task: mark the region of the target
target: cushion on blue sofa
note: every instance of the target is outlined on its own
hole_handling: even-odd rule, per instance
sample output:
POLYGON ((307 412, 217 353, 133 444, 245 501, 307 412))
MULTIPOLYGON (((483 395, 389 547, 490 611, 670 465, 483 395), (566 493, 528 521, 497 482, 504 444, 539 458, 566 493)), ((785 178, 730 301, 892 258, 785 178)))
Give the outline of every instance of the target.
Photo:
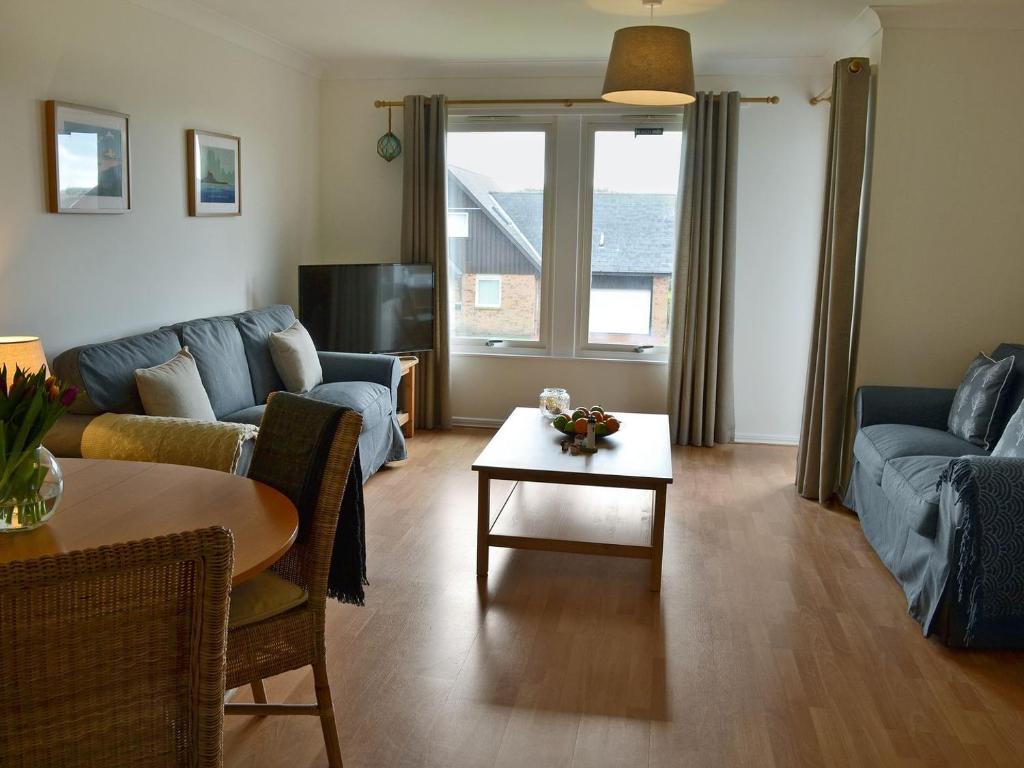
POLYGON ((240 333, 232 320, 225 318, 194 321, 180 325, 180 338, 183 345, 187 347, 194 358, 214 412, 217 418, 255 405, 254 393, 247 360, 240 333))
POLYGON ((997 442, 1010 419, 1024 400, 1024 345, 1001 343, 992 353, 991 357, 996 360, 1001 360, 1010 356, 1014 357, 1013 368, 1008 379, 1004 393, 993 419, 992 429, 993 441, 997 442))
POLYGON ((153 367, 169 361, 181 348, 178 337, 173 331, 163 329, 103 343, 83 346, 63 352, 54 360, 53 371, 62 380, 81 388, 85 394, 79 397, 70 409, 71 413, 93 415, 106 412, 143 414, 143 410, 134 376, 135 369, 153 367))
POLYGON ((956 457, 968 455, 988 455, 987 451, 947 432, 924 427, 896 424, 877 424, 858 430, 854 445, 854 455, 877 485, 881 485, 884 466, 889 460, 910 456, 929 456, 956 457))
POLYGON ((284 385, 274 365, 269 348, 269 335, 273 332, 279 332, 289 327, 295 320, 294 312, 289 305, 275 305, 269 307, 240 313, 232 317, 240 333, 249 368, 255 405, 265 404, 270 393, 285 389, 284 385))
POLYGON ((881 485, 883 491, 893 506, 907 516, 910 527, 919 534, 928 538, 934 538, 938 519, 939 505, 938 481, 942 472, 949 464, 952 458, 948 456, 907 456, 890 459, 884 467, 881 485))

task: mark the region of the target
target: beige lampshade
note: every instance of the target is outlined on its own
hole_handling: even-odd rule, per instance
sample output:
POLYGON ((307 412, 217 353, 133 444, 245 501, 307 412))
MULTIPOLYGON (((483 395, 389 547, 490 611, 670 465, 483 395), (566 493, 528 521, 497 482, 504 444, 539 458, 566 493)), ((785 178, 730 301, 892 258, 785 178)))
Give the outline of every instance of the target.
POLYGON ((695 101, 695 83, 690 36, 687 31, 674 27, 649 25, 623 28, 615 32, 601 97, 607 101, 631 105, 654 106, 684 105, 695 101))
POLYGON ((46 364, 43 348, 39 338, 30 336, 6 336, 0 338, 0 367, 7 366, 9 381, 17 366, 30 373, 35 373, 46 364))

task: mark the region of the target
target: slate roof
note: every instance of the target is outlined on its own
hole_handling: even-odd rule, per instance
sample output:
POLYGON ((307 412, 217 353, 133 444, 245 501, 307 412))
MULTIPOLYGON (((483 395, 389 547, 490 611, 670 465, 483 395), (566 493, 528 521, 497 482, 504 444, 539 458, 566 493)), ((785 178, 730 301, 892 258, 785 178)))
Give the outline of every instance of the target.
POLYGON ((539 232, 540 224, 537 223, 538 231, 536 240, 531 240, 521 229, 517 220, 510 216, 496 198, 497 193, 492 191, 496 185, 489 177, 457 166, 449 166, 449 184, 453 181, 461 186, 476 202, 484 213, 532 264, 539 272, 541 261, 540 254, 541 250, 539 232))
MULTIPOLYGON (((676 196, 666 194, 644 194, 596 192, 593 221, 592 272, 600 274, 634 274, 655 275, 672 274, 676 248, 676 196)), ((493 192, 489 194, 501 207, 526 237, 536 251, 540 253, 543 215, 543 192, 493 192)))

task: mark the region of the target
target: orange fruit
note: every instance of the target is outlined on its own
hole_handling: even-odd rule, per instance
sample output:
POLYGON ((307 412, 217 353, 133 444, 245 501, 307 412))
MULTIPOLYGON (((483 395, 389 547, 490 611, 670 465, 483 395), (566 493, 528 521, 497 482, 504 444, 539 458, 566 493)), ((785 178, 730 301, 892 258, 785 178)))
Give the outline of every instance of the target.
POLYGON ((575 421, 574 426, 575 432, 578 434, 586 434, 588 427, 588 422, 586 418, 580 418, 575 421))
POLYGON ((595 419, 599 423, 605 421, 605 416, 602 412, 598 412, 592 411, 591 414, 595 419))
POLYGON ((610 417, 606 419, 605 424, 610 435, 618 431, 620 425, 618 420, 614 417, 610 417))

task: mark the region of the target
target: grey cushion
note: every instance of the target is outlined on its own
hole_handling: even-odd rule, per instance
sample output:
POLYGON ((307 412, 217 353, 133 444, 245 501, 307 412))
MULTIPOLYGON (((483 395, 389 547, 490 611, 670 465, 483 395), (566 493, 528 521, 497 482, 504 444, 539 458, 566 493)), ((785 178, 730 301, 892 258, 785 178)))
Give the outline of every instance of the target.
POLYGON ((172 330, 162 329, 103 343, 83 346, 64 352, 55 359, 53 368, 56 375, 63 380, 81 387, 86 394, 78 399, 70 410, 74 413, 96 414, 106 412, 143 414, 134 375, 136 369, 153 367, 171 359, 181 348, 177 335, 172 330))
POLYGON ((180 325, 180 334, 183 345, 188 347, 194 358, 214 412, 218 419, 224 415, 255 405, 252 383, 241 336, 234 322, 229 319, 217 318, 215 319, 194 321, 180 325))
POLYGON ((996 360, 1002 360, 1008 357, 1014 357, 1013 367, 1003 395, 993 420, 991 437, 992 441, 998 441, 1010 419, 1024 400, 1024 345, 1006 343, 1002 343, 993 352, 991 357, 996 360))
POLYGON ((1024 403, 1023 401, 1010 419, 992 453, 993 457, 1018 458, 1024 458, 1024 403))
POLYGON ((259 405, 255 405, 221 417, 220 420, 228 422, 250 424, 259 426, 266 408, 266 403, 259 405))
POLYGON ((891 459, 909 456, 933 456, 956 457, 967 455, 987 455, 987 451, 947 432, 931 428, 898 424, 881 424, 867 427, 858 431, 854 445, 854 454, 876 485, 881 484, 884 466, 891 459))
POLYGON ((287 329, 295 320, 294 312, 289 305, 275 305, 266 308, 240 313, 232 317, 241 336, 249 368, 255 405, 265 404, 270 393, 284 389, 284 385, 273 363, 269 345, 269 334, 287 329))
POLYGON ((382 385, 368 382, 335 382, 320 385, 311 390, 307 396, 314 399, 353 409, 359 412, 363 417, 362 432, 374 429, 383 421, 391 417, 391 401, 390 390, 382 385))
POLYGON ((938 480, 942 472, 953 458, 946 456, 908 456, 889 460, 884 467, 881 486, 886 496, 906 517, 912 529, 926 538, 934 538, 938 518, 939 504, 938 480))
POLYGON ((996 361, 981 353, 970 364, 956 393, 949 415, 948 428, 951 433, 968 441, 989 450, 995 445, 998 435, 993 428, 996 413, 1007 386, 1015 358, 1009 357, 996 361))

